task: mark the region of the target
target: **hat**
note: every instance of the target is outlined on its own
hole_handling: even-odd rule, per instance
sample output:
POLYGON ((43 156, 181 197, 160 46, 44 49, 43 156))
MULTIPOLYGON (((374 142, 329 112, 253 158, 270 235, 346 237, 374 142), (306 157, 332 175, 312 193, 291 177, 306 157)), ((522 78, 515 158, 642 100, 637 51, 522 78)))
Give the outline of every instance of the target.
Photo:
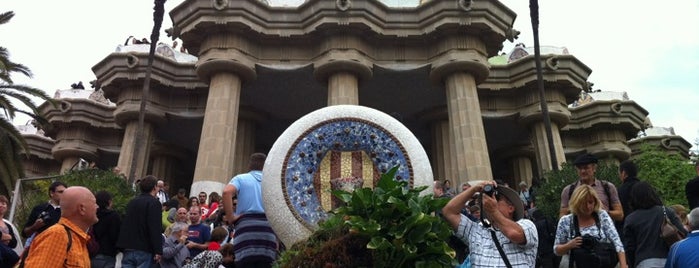
POLYGON ((584 165, 594 163, 594 164, 598 163, 598 158, 595 156, 589 153, 578 156, 573 163, 576 166, 580 165, 584 165))
POLYGON ((512 203, 515 208, 513 220, 518 221, 524 217, 524 205, 516 191, 508 187, 504 186, 497 186, 497 193, 505 197, 512 203))

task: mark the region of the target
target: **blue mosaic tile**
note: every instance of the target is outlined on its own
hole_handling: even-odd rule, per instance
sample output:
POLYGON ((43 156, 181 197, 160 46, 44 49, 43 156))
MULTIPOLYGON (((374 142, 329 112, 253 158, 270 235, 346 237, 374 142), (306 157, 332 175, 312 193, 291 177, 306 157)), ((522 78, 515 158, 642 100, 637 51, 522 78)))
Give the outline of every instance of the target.
POLYGON ((395 166, 399 166, 396 176, 397 180, 407 181, 411 185, 412 171, 407 153, 395 137, 381 127, 365 120, 354 118, 341 118, 322 122, 310 128, 298 139, 290 149, 285 161, 286 167, 282 175, 282 180, 285 197, 295 216, 302 222, 310 226, 315 226, 319 220, 323 219, 328 215, 322 207, 314 185, 314 176, 318 169, 322 160, 329 151, 365 151, 381 174, 395 166))

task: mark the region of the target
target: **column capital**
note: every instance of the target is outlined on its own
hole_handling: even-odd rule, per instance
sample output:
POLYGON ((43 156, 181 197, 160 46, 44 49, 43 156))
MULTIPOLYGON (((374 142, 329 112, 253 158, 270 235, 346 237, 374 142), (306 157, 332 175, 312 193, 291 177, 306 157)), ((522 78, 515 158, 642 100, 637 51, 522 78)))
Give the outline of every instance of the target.
POLYGON ((222 72, 232 73, 240 77, 242 81, 250 81, 256 79, 255 63, 247 54, 236 49, 231 49, 217 48, 207 50, 201 55, 195 66, 197 75, 204 81, 209 81, 214 74, 222 72))
POLYGON ((486 80, 489 75, 489 66, 486 56, 474 50, 451 50, 439 56, 432 63, 432 68, 430 74, 430 78, 434 84, 441 84, 446 77, 452 73, 461 71, 471 74, 475 79, 476 85, 486 80))
POLYGON ((315 68, 314 75, 317 81, 323 82, 327 81, 328 77, 333 74, 339 72, 349 72, 357 76, 358 80, 368 80, 373 74, 372 70, 373 64, 364 54, 356 50, 344 50, 334 49, 327 52, 313 63, 315 68))

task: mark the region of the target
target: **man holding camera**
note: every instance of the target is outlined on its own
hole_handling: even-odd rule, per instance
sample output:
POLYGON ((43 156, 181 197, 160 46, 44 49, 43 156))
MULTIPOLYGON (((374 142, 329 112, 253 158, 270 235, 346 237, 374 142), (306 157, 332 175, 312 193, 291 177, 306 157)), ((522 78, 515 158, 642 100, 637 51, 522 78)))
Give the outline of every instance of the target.
POLYGON ((32 210, 22 231, 22 235, 25 237, 29 237, 27 244, 29 245, 33 237, 38 234, 47 229, 58 222, 61 216, 60 200, 67 186, 64 182, 56 181, 49 186, 49 191, 48 191, 50 198, 48 202, 37 205, 32 210))
POLYGON ((442 210, 445 219, 455 231, 455 236, 459 237, 471 249, 470 260, 474 267, 534 267, 537 253, 538 237, 534 223, 529 220, 523 218, 524 212, 524 206, 515 190, 502 186, 497 186, 494 181, 484 181, 462 192, 453 198, 442 210), (460 213, 464 206, 477 193, 481 193, 482 214, 481 222, 475 222, 460 213))

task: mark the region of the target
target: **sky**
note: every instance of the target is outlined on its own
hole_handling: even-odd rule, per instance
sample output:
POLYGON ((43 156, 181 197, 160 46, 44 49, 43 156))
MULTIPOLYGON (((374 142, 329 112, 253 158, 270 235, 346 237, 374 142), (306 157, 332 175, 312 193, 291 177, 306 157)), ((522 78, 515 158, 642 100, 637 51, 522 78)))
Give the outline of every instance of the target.
MULTIPOLYGON (((647 110, 652 123, 657 127, 673 127, 676 133, 694 145, 699 135, 699 121, 696 110, 699 103, 699 0, 677 0, 662 2, 643 2, 627 0, 604 1, 600 0, 577 1, 559 0, 540 0, 540 45, 565 47, 593 71, 588 80, 594 83, 594 89, 627 92, 628 96, 647 110)), ((153 1, 139 0, 102 0, 41 1, 7 0, 0 6, 0 12, 14 11, 16 15, 9 23, 0 26, 0 45, 9 50, 11 60, 29 67, 34 75, 32 79, 14 73, 14 82, 44 89, 51 97, 57 89, 69 89, 71 84, 81 81, 87 86, 95 77, 91 68, 110 53, 130 35, 140 38, 149 37, 153 25, 152 16, 153 1)), ((504 0, 500 1, 518 14, 513 27, 522 33, 514 43, 505 40, 503 52, 509 53, 517 42, 533 47, 533 41, 528 2, 523 0, 504 0)), ((166 2, 163 29, 171 27, 172 23, 167 13, 185 0, 171 0, 166 2)), ((388 6, 415 6, 418 0, 386 0, 388 6)), ((269 0, 272 5, 298 6, 304 0, 269 0)), ((15 118, 15 124, 25 124, 28 118, 15 118)), ((161 31, 161 41, 172 43, 170 39, 161 31)))

